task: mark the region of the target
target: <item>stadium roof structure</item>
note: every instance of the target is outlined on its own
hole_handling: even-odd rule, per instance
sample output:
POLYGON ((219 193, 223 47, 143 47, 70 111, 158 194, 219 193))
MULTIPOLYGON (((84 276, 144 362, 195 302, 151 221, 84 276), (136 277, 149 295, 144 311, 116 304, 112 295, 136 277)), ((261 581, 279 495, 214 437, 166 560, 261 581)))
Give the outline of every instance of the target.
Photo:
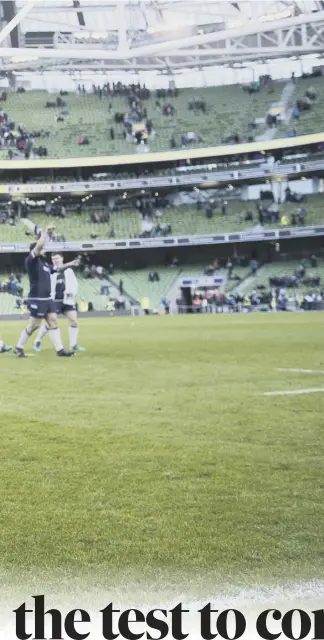
POLYGON ((264 61, 286 57, 309 55, 320 57, 324 54, 324 1, 312 0, 239 0, 235 2, 226 0, 1 0, 0 5, 0 73, 16 71, 53 70, 70 72, 95 70, 106 71, 127 71, 154 70, 169 74, 179 69, 198 68, 222 64, 239 66, 252 60, 264 61))

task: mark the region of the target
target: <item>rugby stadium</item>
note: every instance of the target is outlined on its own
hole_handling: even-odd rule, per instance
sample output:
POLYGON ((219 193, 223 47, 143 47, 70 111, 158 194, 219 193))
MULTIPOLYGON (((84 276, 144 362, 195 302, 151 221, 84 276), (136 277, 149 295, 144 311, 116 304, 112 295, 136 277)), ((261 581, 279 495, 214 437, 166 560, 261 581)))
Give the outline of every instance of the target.
POLYGON ((13 349, 1 355, 1 574, 4 593, 27 584, 31 596, 53 584, 59 593, 102 591, 133 602, 196 601, 209 597, 252 603, 307 599, 315 606, 324 597, 323 552, 324 267, 324 2, 312 0, 200 0, 1 0, 0 9, 0 338, 13 349), (77 328, 61 306, 57 316, 64 346, 78 351, 72 359, 56 358, 49 335, 38 350, 27 331, 24 360, 16 355, 31 310, 30 273, 24 264, 31 248, 46 235, 45 256, 75 262, 77 328), (71 327, 79 331, 78 344, 71 342, 71 327))

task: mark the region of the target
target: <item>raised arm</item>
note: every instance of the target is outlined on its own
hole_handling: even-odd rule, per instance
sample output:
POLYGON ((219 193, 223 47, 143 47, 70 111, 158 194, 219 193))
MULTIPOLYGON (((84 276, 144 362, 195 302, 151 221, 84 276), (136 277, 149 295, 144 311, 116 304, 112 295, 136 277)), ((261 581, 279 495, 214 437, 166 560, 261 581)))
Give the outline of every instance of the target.
POLYGON ((57 268, 57 271, 62 272, 60 271, 64 271, 70 268, 78 268, 80 265, 80 260, 76 259, 72 261, 64 264, 60 267, 57 268))
POLYGON ((41 235, 37 241, 36 245, 33 251, 35 256, 39 256, 43 250, 46 244, 51 237, 53 232, 54 226, 49 224, 46 230, 42 231, 41 235))

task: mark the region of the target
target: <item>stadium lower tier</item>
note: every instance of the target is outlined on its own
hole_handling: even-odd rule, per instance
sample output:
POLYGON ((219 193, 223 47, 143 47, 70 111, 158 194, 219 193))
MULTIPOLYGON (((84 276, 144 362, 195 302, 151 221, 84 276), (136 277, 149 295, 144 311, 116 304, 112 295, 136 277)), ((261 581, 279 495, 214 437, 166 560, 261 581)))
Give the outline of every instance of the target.
MULTIPOLYGON (((236 297, 242 303, 249 300, 246 304, 252 307, 263 303, 270 305, 270 299, 275 291, 279 301, 300 306, 308 295, 315 296, 318 301, 324 301, 324 263, 314 257, 313 261, 289 261, 260 265, 253 274, 251 265, 237 266, 234 261, 231 269, 227 268, 216 269, 214 275, 223 280, 224 285, 219 289, 201 285, 191 289, 192 300, 197 298, 213 300, 211 304, 226 303, 226 296, 232 299, 236 297), (226 295, 222 298, 218 296, 219 293, 226 295)), ((78 301, 79 311, 91 310, 112 312, 116 310, 130 311, 133 307, 145 306, 151 311, 160 311, 164 305, 164 301, 168 300, 171 307, 175 309, 189 303, 182 298, 181 281, 192 277, 204 277, 207 265, 187 265, 182 267, 156 267, 149 269, 126 271, 116 269, 111 276, 103 272, 101 277, 85 277, 80 274, 78 280, 79 284, 78 301)), ((13 278, 9 287, 9 276, 1 275, 0 280, 1 285, 0 300, 0 315, 25 315, 27 311, 24 300, 28 293, 28 281, 26 275, 22 275, 20 282, 13 278)))
MULTIPOLYGON (((105 214, 109 222, 92 223, 91 218, 96 212, 95 208, 85 210, 80 214, 71 213, 67 212, 66 217, 57 219, 29 211, 28 215, 40 228, 44 228, 53 221, 56 227, 55 234, 61 236, 66 240, 87 240, 94 239, 148 237, 192 235, 233 232, 260 228, 260 220, 255 202, 228 201, 226 208, 226 214, 222 215, 220 207, 215 208, 210 218, 206 216, 205 204, 199 210, 196 205, 185 205, 163 209, 161 217, 154 216, 150 221, 144 220, 139 212, 131 209, 127 210, 110 211, 106 207, 105 214)), ((323 204, 324 200, 322 195, 308 196, 306 203, 298 204, 289 202, 278 206, 277 214, 268 214, 263 220, 264 228, 277 228, 281 226, 304 225, 320 225, 324 223, 323 204), (305 213, 300 223, 299 212, 301 206, 305 209, 305 213)), ((15 224, 3 223, 0 227, 1 242, 21 242, 26 241, 26 227, 18 218, 15 224)), ((265 207, 271 206, 269 202, 265 207)))

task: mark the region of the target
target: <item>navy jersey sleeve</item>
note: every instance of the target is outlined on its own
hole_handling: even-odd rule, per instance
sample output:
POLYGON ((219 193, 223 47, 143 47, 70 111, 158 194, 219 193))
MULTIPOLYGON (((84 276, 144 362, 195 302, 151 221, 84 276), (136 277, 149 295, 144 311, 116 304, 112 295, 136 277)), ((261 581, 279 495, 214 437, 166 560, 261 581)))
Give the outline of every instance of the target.
POLYGON ((25 261, 25 263, 26 269, 31 266, 33 262, 36 258, 37 256, 35 254, 34 250, 32 250, 27 257, 25 261))

